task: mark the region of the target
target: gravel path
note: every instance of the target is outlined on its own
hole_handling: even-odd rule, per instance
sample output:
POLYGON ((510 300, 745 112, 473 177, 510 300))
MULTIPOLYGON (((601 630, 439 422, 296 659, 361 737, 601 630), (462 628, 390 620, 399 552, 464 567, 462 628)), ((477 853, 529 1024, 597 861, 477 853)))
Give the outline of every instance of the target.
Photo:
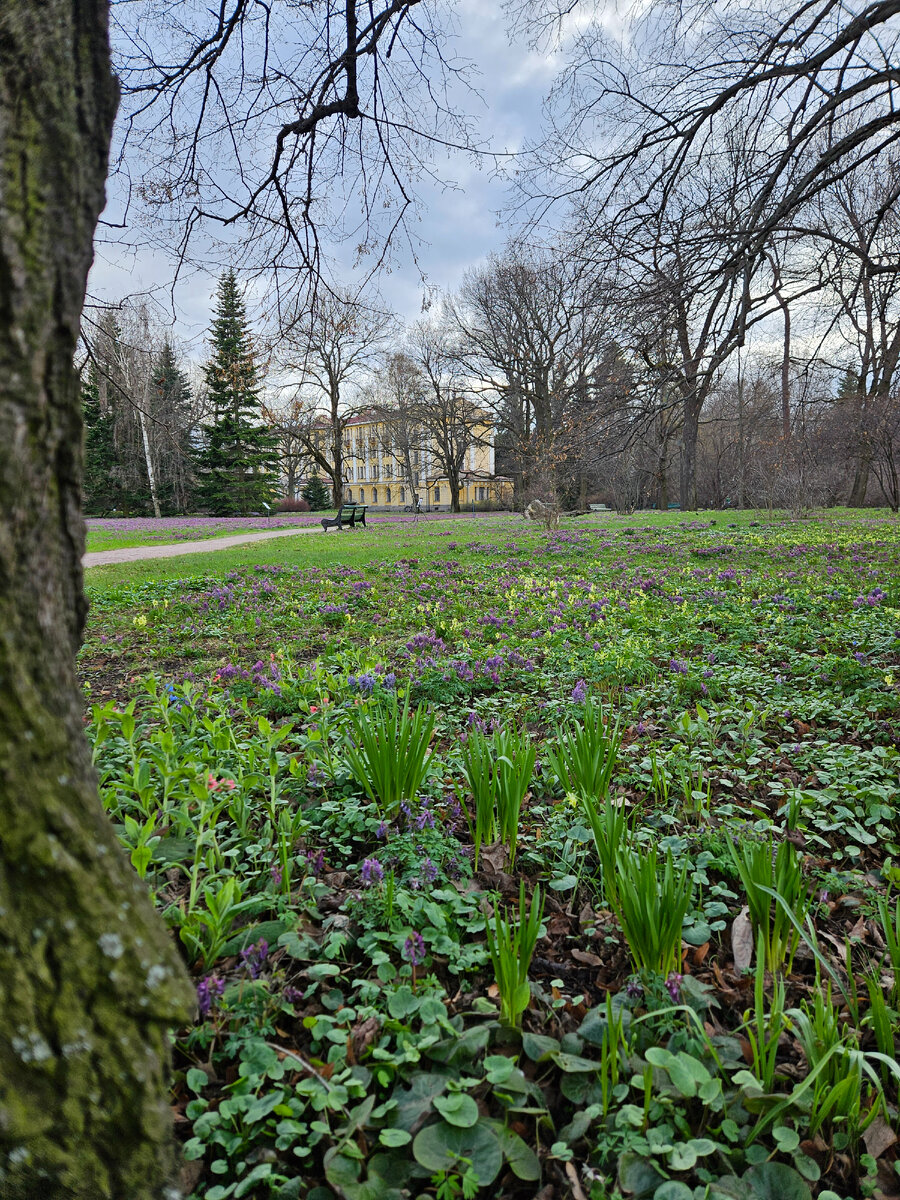
POLYGON ((283 537, 325 532, 320 527, 307 527, 295 529, 245 534, 156 546, 143 546, 88 553, 83 556, 82 564, 86 568, 151 559, 181 556, 191 554, 212 552, 243 544, 283 537))

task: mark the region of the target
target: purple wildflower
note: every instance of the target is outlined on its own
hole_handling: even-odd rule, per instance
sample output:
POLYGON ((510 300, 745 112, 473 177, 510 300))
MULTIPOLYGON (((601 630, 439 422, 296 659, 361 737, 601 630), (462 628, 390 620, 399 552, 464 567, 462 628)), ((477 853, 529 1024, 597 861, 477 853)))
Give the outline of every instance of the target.
POLYGON ((224 993, 225 982, 216 975, 204 977, 197 986, 197 998, 201 1017, 206 1017, 213 1007, 215 1007, 218 1000, 224 993))
POLYGON ((673 1002, 678 1002, 680 995, 680 991, 683 980, 683 975, 673 971, 669 973, 665 982, 665 986, 673 1002))
POLYGON ((404 959, 410 963, 414 967, 424 962, 425 956, 425 945, 421 933, 414 932, 405 940, 402 953, 404 959))
POLYGON ((361 870, 361 881, 365 887, 369 887, 382 882, 384 877, 384 870, 378 859, 373 857, 364 860, 361 870))
POLYGON ((275 887, 280 887, 283 881, 283 872, 282 868, 279 864, 275 864, 270 869, 271 878, 275 887))
POLYGON ((240 952, 240 957, 244 965, 248 969, 251 979, 258 979, 261 973, 262 968, 269 951, 269 945, 265 938, 261 938, 256 944, 247 947, 240 952))
POLYGON ((575 703, 583 703, 587 698, 587 690, 585 681, 582 679, 577 682, 571 693, 571 700, 575 703))

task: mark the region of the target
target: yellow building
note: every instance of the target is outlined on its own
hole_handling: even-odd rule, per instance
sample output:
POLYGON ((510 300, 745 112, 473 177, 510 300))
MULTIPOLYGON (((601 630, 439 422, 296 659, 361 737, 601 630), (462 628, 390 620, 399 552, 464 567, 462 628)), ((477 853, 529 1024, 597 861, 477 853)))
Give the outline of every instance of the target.
MULTIPOLYGON (((387 426, 379 422, 373 414, 362 413, 348 422, 344 431, 345 481, 344 495, 346 500, 386 508, 402 509, 412 504, 417 491, 421 509, 449 509, 451 502, 450 485, 427 438, 423 438, 421 446, 411 451, 415 490, 404 469, 402 456, 387 426)), ((473 431, 475 439, 466 451, 460 479, 460 504, 463 509, 481 506, 504 507, 512 504, 513 488, 511 479, 495 475, 495 453, 490 423, 486 421, 484 426, 473 431)))

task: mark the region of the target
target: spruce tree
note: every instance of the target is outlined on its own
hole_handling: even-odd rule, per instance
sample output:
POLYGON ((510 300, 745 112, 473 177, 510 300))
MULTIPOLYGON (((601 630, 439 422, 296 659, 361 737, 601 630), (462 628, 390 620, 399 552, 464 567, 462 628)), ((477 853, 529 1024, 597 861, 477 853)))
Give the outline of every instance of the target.
POLYGON ((84 468, 83 484, 85 512, 89 515, 104 515, 118 507, 119 490, 116 486, 112 470, 115 455, 113 439, 114 420, 111 408, 101 406, 96 368, 91 367, 82 379, 81 393, 85 435, 84 468))
POLYGON ((219 279, 216 312, 211 331, 212 354, 204 369, 211 412, 211 423, 202 426, 205 443, 197 458, 198 494, 202 506, 217 516, 245 515, 271 500, 276 479, 275 471, 278 463, 277 438, 262 423, 257 369, 254 360, 245 309, 234 272, 229 270, 219 279))
POLYGON ((303 499, 307 501, 312 511, 320 511, 331 507, 331 497, 330 490, 318 474, 313 474, 307 482, 301 493, 303 499))

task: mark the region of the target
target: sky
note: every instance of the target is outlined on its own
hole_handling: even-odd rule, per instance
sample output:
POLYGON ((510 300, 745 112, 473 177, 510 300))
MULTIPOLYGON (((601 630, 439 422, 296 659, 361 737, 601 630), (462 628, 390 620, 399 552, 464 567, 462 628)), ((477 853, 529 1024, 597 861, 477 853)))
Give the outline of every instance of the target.
MULTIPOLYGON (((515 218, 509 211, 510 185, 489 159, 479 164, 459 153, 443 152, 435 165, 446 186, 428 181, 416 188, 420 203, 409 224, 417 246, 416 261, 401 240, 387 269, 379 278, 380 295, 388 307, 407 321, 419 317, 429 287, 441 291, 456 289, 465 271, 502 247, 515 228, 515 218)), ((509 40, 505 15, 499 5, 477 0, 459 0, 453 5, 459 30, 451 45, 456 54, 472 63, 471 81, 481 97, 461 88, 457 99, 469 112, 476 138, 502 154, 508 171, 516 170, 515 152, 540 133, 543 101, 559 66, 555 57, 509 40)), ((131 294, 152 290, 167 311, 175 340, 193 360, 203 359, 215 288, 215 274, 200 267, 186 270, 171 297, 172 261, 156 246, 141 245, 140 232, 111 230, 123 217, 122 192, 112 186, 97 248, 88 293, 97 302, 112 302, 131 294), (120 239, 133 243, 127 250, 120 239)), ((333 246, 338 275, 353 276, 351 247, 333 246)), ((132 179, 141 179, 141 162, 129 163, 132 179)))

